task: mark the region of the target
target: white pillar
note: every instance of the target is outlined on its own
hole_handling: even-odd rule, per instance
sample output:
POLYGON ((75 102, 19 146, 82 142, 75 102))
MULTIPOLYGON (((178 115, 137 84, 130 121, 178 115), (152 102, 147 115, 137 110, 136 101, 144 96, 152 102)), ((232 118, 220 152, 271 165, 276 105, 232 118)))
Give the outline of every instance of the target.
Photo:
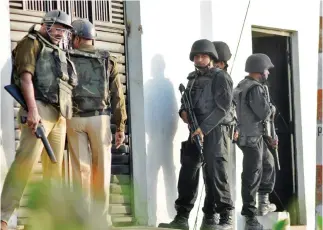
MULTIPOLYGON (((1 191, 2 189, 3 183, 8 169, 13 161, 15 153, 14 119, 13 101, 9 94, 4 90, 4 86, 10 83, 11 71, 11 49, 10 32, 9 1, 5 0, 0 6, 0 16, 2 24, 1 33, 0 54, 1 82, 0 107, 1 105, 0 121, 1 119, 0 130, 0 152, 1 156, 0 163, 0 172, 1 176, 0 185, 1 191)), ((16 224, 16 216, 14 215, 10 220, 10 224, 13 228, 16 224)))

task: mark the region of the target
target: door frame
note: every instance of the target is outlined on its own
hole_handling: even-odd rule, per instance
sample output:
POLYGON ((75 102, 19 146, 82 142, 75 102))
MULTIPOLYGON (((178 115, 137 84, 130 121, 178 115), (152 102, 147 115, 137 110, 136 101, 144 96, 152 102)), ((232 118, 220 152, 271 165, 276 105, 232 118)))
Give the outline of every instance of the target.
POLYGON ((305 177, 305 173, 303 157, 302 133, 301 118, 300 91, 299 61, 298 56, 298 32, 296 31, 279 29, 253 25, 251 28, 251 32, 258 32, 263 34, 283 36, 287 38, 288 55, 289 89, 290 96, 289 97, 290 109, 290 113, 292 116, 293 122, 293 126, 289 125, 292 130, 291 141, 293 146, 292 150, 292 154, 293 166, 292 168, 296 187, 293 188, 293 192, 295 192, 297 197, 297 206, 298 210, 297 221, 298 224, 306 224, 306 214, 305 177))

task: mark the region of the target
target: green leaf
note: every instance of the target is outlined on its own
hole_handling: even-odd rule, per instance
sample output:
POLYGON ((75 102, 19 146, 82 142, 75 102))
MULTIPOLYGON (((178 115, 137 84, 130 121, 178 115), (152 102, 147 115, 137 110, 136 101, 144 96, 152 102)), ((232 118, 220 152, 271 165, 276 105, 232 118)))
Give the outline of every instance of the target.
POLYGON ((285 228, 288 224, 288 219, 283 219, 285 220, 281 220, 277 222, 276 223, 273 228, 273 230, 285 230, 285 228))

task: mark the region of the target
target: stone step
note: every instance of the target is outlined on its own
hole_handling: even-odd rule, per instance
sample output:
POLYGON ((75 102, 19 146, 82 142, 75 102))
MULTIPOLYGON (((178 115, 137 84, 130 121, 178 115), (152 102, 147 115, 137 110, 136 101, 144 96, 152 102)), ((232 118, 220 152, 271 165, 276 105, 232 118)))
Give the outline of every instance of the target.
POLYGON ((127 195, 131 194, 130 191, 131 188, 130 185, 123 185, 111 183, 110 186, 110 193, 113 194, 127 194, 127 195))
POLYGON ((111 204, 109 207, 109 213, 112 215, 121 215, 119 214, 127 215, 131 214, 131 206, 129 205, 119 205, 111 204))
MULTIPOLYGON (((265 216, 257 216, 258 221, 264 226, 264 230, 272 230, 275 224, 279 221, 286 219, 288 224, 284 230, 291 230, 289 222, 290 222, 289 212, 274 212, 272 213, 270 213, 265 216)), ((237 230, 244 230, 245 224, 245 218, 239 213, 237 216, 237 230)))
MULTIPOLYGON (((112 215, 118 216, 123 215, 130 215, 131 213, 131 208, 130 204, 110 204, 109 207, 109 213, 112 215)), ((30 217, 30 215, 29 208, 25 206, 20 206, 17 212, 18 218, 26 218, 30 217)))
POLYGON ((112 175, 111 178, 111 183, 116 184, 121 184, 125 185, 126 184, 130 184, 130 176, 128 175, 112 175))
MULTIPOLYGON (((127 227, 114 227, 113 230, 170 230, 167 228, 160 228, 154 227, 138 226, 131 226, 127 227)), ((7 230, 29 230, 22 225, 19 225, 17 228, 13 229, 11 228, 7 230)))
MULTIPOLYGON (((130 204, 130 196, 128 195, 115 194, 111 194, 110 197, 110 204, 130 204)), ((29 196, 23 196, 20 202, 20 207, 26 207, 28 203, 28 200, 29 196)))
POLYGON ((110 194, 110 204, 130 204, 130 196, 128 195, 112 194, 110 194))
POLYGON ((111 219, 114 226, 118 227, 119 226, 130 226, 134 225, 135 220, 133 216, 129 215, 111 215, 111 219))
POLYGON ((306 226, 290 226, 290 230, 307 230, 306 226))
MULTIPOLYGON (((129 215, 111 215, 111 219, 113 224, 118 226, 123 225, 128 225, 126 226, 132 225, 133 222, 134 224, 134 220, 133 216, 129 215)), ((21 228, 23 228, 23 226, 28 225, 28 218, 24 217, 26 218, 18 218, 18 226, 21 228)))

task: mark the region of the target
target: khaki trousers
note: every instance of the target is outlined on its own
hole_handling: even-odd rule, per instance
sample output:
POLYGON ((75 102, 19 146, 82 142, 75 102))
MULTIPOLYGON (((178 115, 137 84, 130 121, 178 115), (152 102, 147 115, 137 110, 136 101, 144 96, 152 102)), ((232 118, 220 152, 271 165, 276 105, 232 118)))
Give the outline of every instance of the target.
POLYGON ((43 175, 45 179, 56 179, 61 180, 62 172, 62 164, 66 133, 66 119, 60 115, 60 112, 51 105, 46 104, 40 101, 36 101, 39 114, 41 118, 41 121, 45 128, 46 134, 57 160, 57 164, 52 164, 40 139, 37 139, 30 128, 25 124, 20 123, 20 118, 27 115, 26 111, 20 109, 17 119, 20 124, 21 133, 19 148, 17 149, 14 161, 11 166, 5 180, 1 196, 1 219, 7 223, 16 208, 18 208, 21 199, 34 165, 39 159, 42 153, 43 175))
POLYGON ((96 212, 107 220, 110 225, 111 221, 109 214, 109 195, 111 171, 111 148, 112 136, 110 126, 110 116, 106 115, 100 115, 102 116, 82 117, 74 117, 70 120, 67 120, 67 134, 72 173, 72 184, 74 189, 81 188, 86 198, 88 206, 92 213, 96 212))

